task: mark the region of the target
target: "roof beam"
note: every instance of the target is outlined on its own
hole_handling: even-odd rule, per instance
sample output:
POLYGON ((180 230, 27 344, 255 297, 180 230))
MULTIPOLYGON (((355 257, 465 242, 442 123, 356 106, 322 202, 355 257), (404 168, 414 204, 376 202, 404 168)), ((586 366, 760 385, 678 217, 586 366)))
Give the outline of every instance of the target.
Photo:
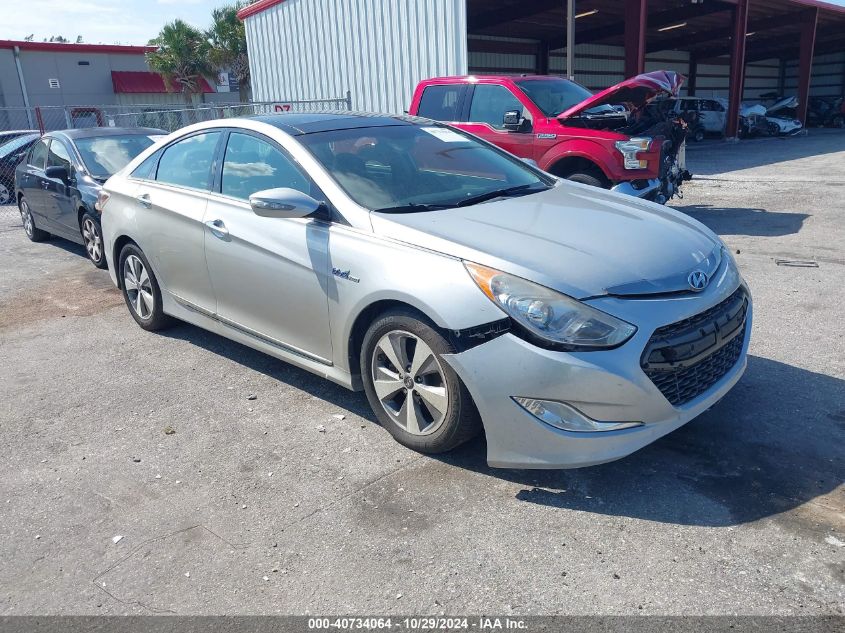
MULTIPOLYGON (((658 28, 686 20, 724 11, 731 9, 735 3, 719 0, 702 4, 690 4, 648 15, 648 28, 658 28)), ((575 35, 576 43, 588 43, 625 35, 625 21, 605 26, 576 31, 575 35)))
MULTIPOLYGON (((689 46, 691 42, 700 43, 709 42, 717 40, 725 40, 731 37, 734 29, 730 26, 700 32, 693 32, 669 38, 655 40, 649 43, 647 52, 655 52, 664 50, 683 49, 689 46)), ((749 23, 747 32, 758 32, 780 27, 798 24, 804 15, 805 11, 796 11, 763 19, 759 19, 749 23)), ((728 49, 730 44, 725 44, 723 48, 728 49)))
POLYGON ((512 0, 494 9, 487 9, 471 13, 467 17, 467 31, 482 30, 523 18, 527 18, 555 9, 564 7, 565 0, 535 0, 531 3, 524 0, 512 0))

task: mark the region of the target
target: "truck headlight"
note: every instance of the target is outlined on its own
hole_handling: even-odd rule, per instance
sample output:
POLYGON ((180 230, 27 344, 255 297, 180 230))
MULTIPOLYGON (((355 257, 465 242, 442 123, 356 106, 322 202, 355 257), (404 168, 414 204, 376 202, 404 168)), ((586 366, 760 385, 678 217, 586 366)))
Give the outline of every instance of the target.
POLYGON ((587 351, 617 347, 631 338, 637 330, 635 326, 551 289, 510 274, 470 262, 464 262, 466 269, 485 295, 511 317, 520 330, 528 334, 528 338, 539 345, 565 351, 587 351))
POLYGON ((648 151, 651 145, 652 139, 648 137, 636 137, 625 140, 615 141, 615 148, 623 155, 625 169, 643 169, 647 167, 649 161, 639 159, 637 155, 641 152, 648 151))

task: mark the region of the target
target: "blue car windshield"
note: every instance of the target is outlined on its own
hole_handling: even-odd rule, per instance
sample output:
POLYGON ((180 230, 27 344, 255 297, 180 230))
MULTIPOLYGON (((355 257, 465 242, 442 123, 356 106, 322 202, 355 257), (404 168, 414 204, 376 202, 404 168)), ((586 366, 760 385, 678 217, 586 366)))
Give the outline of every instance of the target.
POLYGON ((501 196, 526 195, 548 188, 553 181, 515 157, 458 130, 440 125, 410 125, 397 122, 395 126, 379 126, 311 133, 297 137, 355 202, 368 209, 385 212, 415 212, 462 206, 501 196))

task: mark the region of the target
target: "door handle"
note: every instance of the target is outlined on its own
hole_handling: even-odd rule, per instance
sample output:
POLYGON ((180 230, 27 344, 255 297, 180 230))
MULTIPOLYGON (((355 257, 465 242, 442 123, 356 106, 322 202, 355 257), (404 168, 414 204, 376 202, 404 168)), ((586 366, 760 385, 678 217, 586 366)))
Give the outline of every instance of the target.
POLYGON ((229 236, 229 232, 222 220, 217 219, 215 220, 206 221, 205 224, 211 231, 215 236, 219 238, 224 239, 229 236))
POLYGON ((150 208, 152 203, 151 202, 149 194, 140 194, 135 198, 138 203, 142 206, 146 208, 150 208))

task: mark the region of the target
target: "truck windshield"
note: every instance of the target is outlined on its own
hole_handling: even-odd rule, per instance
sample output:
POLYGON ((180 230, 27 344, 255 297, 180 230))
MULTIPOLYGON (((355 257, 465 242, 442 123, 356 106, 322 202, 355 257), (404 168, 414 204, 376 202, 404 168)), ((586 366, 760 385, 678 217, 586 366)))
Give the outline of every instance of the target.
POLYGON ((520 160, 453 128, 439 125, 414 125, 397 122, 397 125, 338 130, 305 134, 297 138, 315 157, 354 201, 371 210, 383 212, 418 212, 463 206, 499 197, 528 195, 548 188, 554 182, 520 160))
POLYGON ((548 117, 554 117, 592 96, 591 92, 578 83, 560 78, 516 80, 516 84, 535 105, 548 117))

